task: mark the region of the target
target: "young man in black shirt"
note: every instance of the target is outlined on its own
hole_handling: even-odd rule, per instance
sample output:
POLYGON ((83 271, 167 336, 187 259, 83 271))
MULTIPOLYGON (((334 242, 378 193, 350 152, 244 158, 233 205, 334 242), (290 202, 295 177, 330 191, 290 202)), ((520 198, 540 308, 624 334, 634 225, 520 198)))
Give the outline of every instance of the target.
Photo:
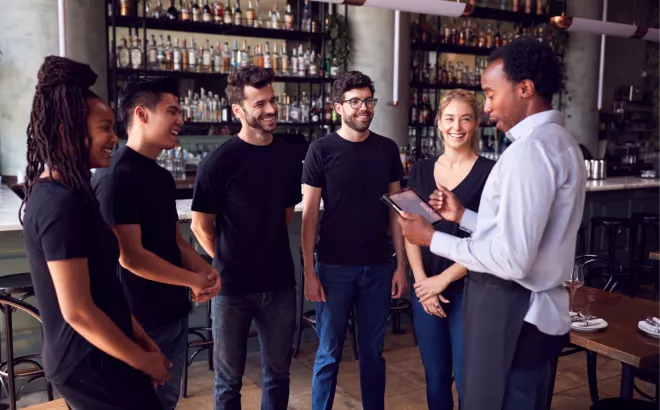
POLYGON ((175 182, 171 173, 157 164, 154 160, 162 150, 174 148, 178 142, 177 135, 183 123, 180 113, 176 81, 172 79, 130 79, 123 84, 120 93, 119 108, 128 133, 128 143, 114 154, 109 168, 98 170, 95 174, 92 183, 103 217, 112 228, 120 244, 120 278, 132 312, 164 354, 173 364, 171 380, 157 389, 164 409, 175 409, 179 396, 182 371, 186 363, 186 349, 188 334, 188 315, 191 307, 188 294, 189 287, 196 301, 206 301, 220 290, 220 278, 217 272, 203 260, 180 233, 175 200, 175 182))
POLYGON ((315 360, 312 393, 312 409, 317 410, 332 408, 336 384, 336 380, 351 308, 355 305, 362 400, 365 410, 384 409, 385 365, 382 352, 387 323, 390 297, 399 299, 406 288, 404 243, 396 217, 380 200, 382 194, 398 192, 403 172, 397 145, 391 140, 369 131, 375 105, 373 81, 361 72, 351 71, 340 76, 333 84, 332 95, 335 109, 342 118, 341 128, 311 144, 304 164, 303 181, 304 185, 302 227, 302 240, 306 299, 317 302, 316 317, 320 343, 315 360), (314 256, 321 197, 324 204, 324 214, 321 221, 316 266, 314 256), (396 251, 396 270, 393 269, 392 252, 396 251))
POLYGON ((253 320, 259 333, 263 372, 262 410, 285 410, 288 404, 290 380, 289 376, 296 310, 294 265, 290 249, 287 226, 293 217, 295 205, 301 201, 301 159, 293 147, 283 139, 272 135, 276 128, 277 108, 276 99, 272 85, 273 70, 248 65, 229 75, 226 92, 234 114, 240 119, 242 127, 239 133, 217 149, 201 162, 198 170, 192 205, 192 230, 205 250, 214 257, 214 266, 220 272, 223 283, 222 291, 213 301, 213 317, 215 381, 215 410, 240 409, 240 392, 246 357, 247 337, 253 320))

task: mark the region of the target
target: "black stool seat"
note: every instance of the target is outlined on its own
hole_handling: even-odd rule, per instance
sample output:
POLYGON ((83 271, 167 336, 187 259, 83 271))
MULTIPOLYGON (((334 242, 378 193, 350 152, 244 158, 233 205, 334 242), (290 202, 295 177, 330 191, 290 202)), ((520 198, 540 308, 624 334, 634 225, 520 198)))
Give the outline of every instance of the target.
POLYGON ((651 222, 652 221, 660 221, 660 214, 656 213, 636 212, 631 215, 631 219, 636 220, 643 220, 651 222))
POLYGON ((609 227, 610 226, 614 226, 625 225, 630 222, 630 218, 616 217, 595 217, 591 218, 592 223, 593 223, 609 227))
POLYGON ((33 292, 33 286, 30 273, 19 273, 0 277, 0 293, 8 295, 9 294, 22 293, 33 292))
POLYGON ((609 398, 601 400, 594 404, 589 408, 592 410, 657 410, 657 405, 654 403, 646 401, 633 399, 609 398))

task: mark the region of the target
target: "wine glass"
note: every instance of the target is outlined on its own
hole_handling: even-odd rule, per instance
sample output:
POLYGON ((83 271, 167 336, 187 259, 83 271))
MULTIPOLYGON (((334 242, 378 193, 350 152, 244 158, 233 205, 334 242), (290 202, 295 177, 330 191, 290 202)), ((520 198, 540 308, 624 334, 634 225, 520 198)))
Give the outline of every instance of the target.
POLYGON ((573 301, 575 293, 579 287, 581 287, 585 283, 584 277, 584 273, 582 265, 576 264, 573 269, 570 279, 565 284, 571 294, 570 299, 570 311, 573 312, 573 301))

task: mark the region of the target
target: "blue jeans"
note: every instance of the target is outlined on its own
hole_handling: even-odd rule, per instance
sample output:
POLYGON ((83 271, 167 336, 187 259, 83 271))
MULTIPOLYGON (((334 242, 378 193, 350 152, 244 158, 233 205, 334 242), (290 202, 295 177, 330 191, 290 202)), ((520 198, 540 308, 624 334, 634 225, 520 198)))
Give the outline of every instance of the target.
POLYGON ((425 371, 427 390, 427 401, 429 410, 453 410, 452 381, 452 371, 455 379, 459 400, 459 410, 462 394, 464 359, 464 340, 462 320, 462 307, 463 294, 444 294, 450 303, 441 305, 447 315, 447 319, 427 314, 416 295, 413 299, 413 314, 417 341, 425 371))
POLYGON ((188 316, 176 322, 158 328, 145 330, 158 346, 163 354, 174 366, 170 369, 171 379, 162 386, 158 386, 157 393, 159 398, 165 410, 171 410, 175 409, 180 396, 180 391, 183 369, 186 364, 186 350, 188 339, 188 316))
POLYGON ((214 410, 230 410, 241 409, 241 391, 246 359, 248 335, 253 319, 256 325, 259 337, 263 377, 261 410, 287 410, 290 390, 290 371, 296 312, 296 297, 294 288, 283 291, 234 295, 219 295, 214 298, 212 304, 212 322, 214 343, 214 410))
POLYGON ((317 271, 326 296, 326 302, 317 302, 316 323, 320 341, 314 365, 312 385, 312 410, 326 410, 332 408, 336 387, 338 372, 351 309, 355 305, 361 392, 364 410, 382 410, 384 406, 385 382, 385 360, 382 356, 383 345, 387 326, 393 269, 391 264, 368 266, 331 266, 318 264, 317 271))

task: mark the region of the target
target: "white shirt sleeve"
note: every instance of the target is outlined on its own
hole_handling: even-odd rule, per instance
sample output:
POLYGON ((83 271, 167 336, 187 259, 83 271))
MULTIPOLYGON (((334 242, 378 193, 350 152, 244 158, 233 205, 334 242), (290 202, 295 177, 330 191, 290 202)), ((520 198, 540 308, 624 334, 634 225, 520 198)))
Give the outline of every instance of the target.
MULTIPOLYGON (((468 238, 459 238, 439 232, 435 232, 430 248, 432 253, 452 260, 463 265, 469 270, 489 273, 508 280, 523 279, 528 273, 536 257, 538 249, 546 227, 558 184, 555 165, 537 141, 521 141, 510 146, 506 156, 501 158, 499 196, 500 202, 496 217, 496 229, 486 237, 468 238)), ((469 215, 466 225, 471 223, 469 215)))
POLYGON ((477 213, 469 209, 465 209, 465 210, 460 222, 460 228, 465 231, 469 233, 473 233, 476 229, 478 217, 477 213))

